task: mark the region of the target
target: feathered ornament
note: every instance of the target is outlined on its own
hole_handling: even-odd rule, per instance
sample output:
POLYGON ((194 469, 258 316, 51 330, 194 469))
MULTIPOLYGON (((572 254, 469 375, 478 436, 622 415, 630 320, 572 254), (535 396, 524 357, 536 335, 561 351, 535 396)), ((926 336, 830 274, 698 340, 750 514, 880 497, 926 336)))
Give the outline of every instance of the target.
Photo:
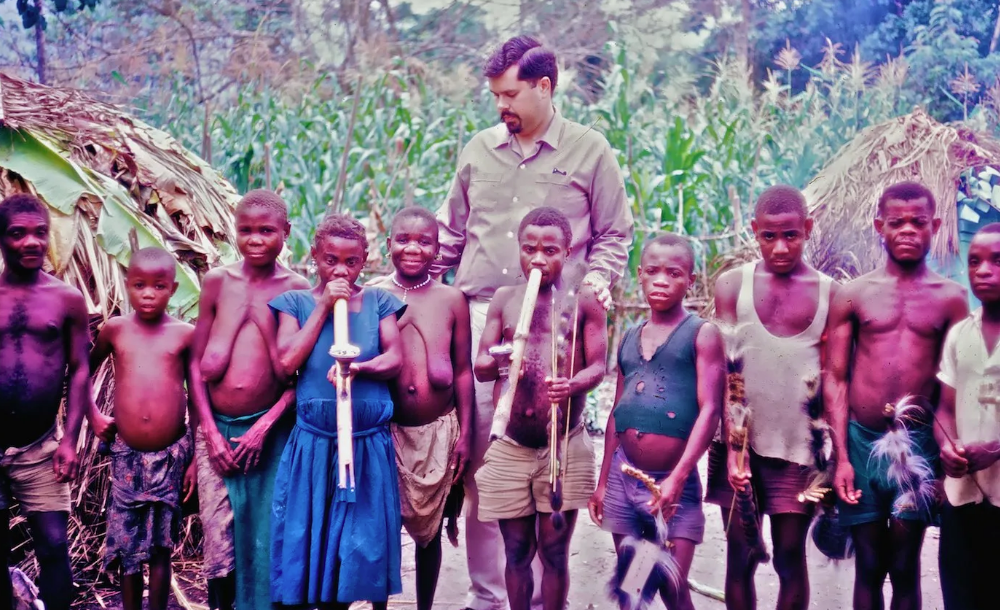
MULTIPOLYGON (((749 434, 752 412, 747 405, 745 379, 743 374, 744 356, 742 343, 738 336, 738 328, 730 325, 720 325, 724 341, 727 365, 727 380, 726 407, 724 415, 727 419, 728 439, 727 437, 728 450, 738 455, 738 465, 741 472, 745 472, 747 455, 749 447, 749 434)), ((747 486, 734 492, 733 505, 730 510, 729 521, 731 523, 734 511, 738 509, 745 540, 750 551, 750 561, 760 563, 769 563, 770 556, 762 537, 757 507, 751 486, 747 486)))
MULTIPOLYGON (((665 588, 675 591, 682 585, 680 568, 673 554, 668 534, 668 524, 659 510, 654 516, 655 541, 629 536, 625 537, 620 544, 615 572, 608 586, 610 596, 616 601, 622 610, 644 610, 652 601, 658 592, 665 588)), ((627 464, 622 464, 621 469, 623 473, 640 481, 651 491, 653 504, 659 501, 660 490, 654 479, 642 471, 627 464)))
POLYGON ((921 415, 931 412, 915 397, 907 395, 895 405, 885 404, 885 415, 890 419, 889 429, 883 436, 873 443, 869 460, 888 464, 886 471, 887 482, 898 490, 897 497, 893 505, 892 514, 897 517, 906 512, 930 512, 934 503, 935 491, 934 487, 935 473, 927 459, 916 450, 913 434, 906 424, 924 421, 921 415))

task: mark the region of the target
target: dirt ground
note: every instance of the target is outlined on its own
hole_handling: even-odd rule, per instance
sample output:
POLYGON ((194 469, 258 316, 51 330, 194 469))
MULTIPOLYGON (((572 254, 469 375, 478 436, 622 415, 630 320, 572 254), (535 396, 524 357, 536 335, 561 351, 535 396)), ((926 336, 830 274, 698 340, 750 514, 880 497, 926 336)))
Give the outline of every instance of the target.
MULTIPOLYGON (((615 562, 610 535, 598 529, 585 514, 581 513, 572 542, 570 563, 571 577, 568 610, 615 610, 605 590, 615 562)), ((810 608, 818 610, 838 610, 851 607, 854 561, 833 565, 809 542, 808 557, 811 589, 810 608)), ((705 542, 698 548, 690 577, 705 586, 721 590, 724 584, 725 564, 725 541, 719 507, 706 505, 707 528, 705 542)), ((441 610, 464 609, 469 582, 465 561, 464 528, 458 549, 445 543, 443 563, 435 607, 441 610)), ((938 529, 930 529, 922 553, 923 610, 939 610, 943 608, 937 567, 938 529)), ((389 608, 400 610, 415 608, 413 542, 403 533, 403 593, 390 599, 389 608)), ((204 610, 205 597, 197 573, 189 569, 178 573, 178 580, 191 603, 187 608, 172 599, 171 610, 204 610)), ((777 577, 771 565, 763 565, 757 572, 758 607, 763 610, 775 606, 778 589, 777 577)), ((118 596, 109 592, 99 600, 81 600, 80 607, 89 610, 121 608, 118 596)), ((694 605, 699 610, 724 610, 725 604, 693 592, 694 605)), ((600 461, 604 440, 598 436, 595 441, 600 461)), ((699 468, 704 481, 706 465, 704 458, 699 468)), ((887 606, 891 595, 888 582, 885 587, 887 606)), ((769 528, 765 520, 764 536, 770 540, 769 528)), ((370 608, 368 604, 359 603, 352 608, 370 608)), ((664 608, 658 600, 652 608, 664 608)))

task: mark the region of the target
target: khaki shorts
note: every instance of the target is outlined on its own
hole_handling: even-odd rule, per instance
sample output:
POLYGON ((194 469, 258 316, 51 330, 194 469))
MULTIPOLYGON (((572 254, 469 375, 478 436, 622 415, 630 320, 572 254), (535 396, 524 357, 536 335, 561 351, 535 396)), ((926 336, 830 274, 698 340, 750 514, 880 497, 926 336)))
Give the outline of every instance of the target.
MULTIPOLYGON (((493 442, 486 452, 483 465, 476 474, 475 478, 479 493, 479 520, 484 521, 521 518, 538 513, 551 513, 551 487, 549 483, 549 450, 547 446, 539 449, 525 447, 504 436, 493 442)), ((593 442, 581 424, 569 433, 568 459, 563 480, 563 511, 585 508, 596 487, 595 458, 593 442)))
POLYGON ((24 447, 9 447, 0 458, 0 509, 8 509, 15 502, 19 503, 22 513, 70 512, 70 484, 57 482, 53 464, 53 457, 60 444, 63 435, 60 427, 54 426, 48 433, 33 443, 24 447))
POLYGON ((197 472, 199 505, 199 516, 202 523, 204 540, 202 572, 206 579, 222 578, 235 570, 235 553, 233 533, 233 523, 234 517, 224 479, 213 468, 210 461, 205 437, 200 425, 195 432, 195 459, 197 472))

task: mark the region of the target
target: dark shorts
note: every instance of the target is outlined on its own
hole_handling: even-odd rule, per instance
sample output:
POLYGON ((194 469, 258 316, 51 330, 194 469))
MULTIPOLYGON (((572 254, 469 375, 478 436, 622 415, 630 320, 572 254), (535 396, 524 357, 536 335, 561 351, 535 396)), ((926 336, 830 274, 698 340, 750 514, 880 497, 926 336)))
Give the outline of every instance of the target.
MULTIPOLYGON (((862 494, 855 506, 838 501, 840 524, 847 526, 853 526, 876 522, 886 522, 893 516, 893 506, 900 494, 899 489, 887 480, 888 462, 871 459, 872 445, 886 433, 870 429, 852 420, 849 424, 847 443, 850 462, 855 472, 855 488, 862 494)), ((939 463, 939 449, 928 426, 921 426, 910 431, 917 453, 924 457, 936 473, 939 463)), ((918 510, 907 510, 894 517, 898 519, 924 522, 929 525, 936 524, 937 514, 928 509, 918 510)))
MULTIPOLYGON (((604 499, 602 529, 615 534, 655 540, 655 523, 647 505, 651 498, 651 492, 638 480, 621 472, 621 463, 629 463, 620 446, 613 456, 604 499)), ((687 539, 699 545, 704 539, 705 521, 701 498, 702 489, 697 470, 693 470, 686 482, 677 509, 667 525, 669 539, 687 539)), ((662 481, 670 472, 648 472, 656 481, 662 481)))
POLYGON ((154 549, 165 549, 169 554, 178 541, 181 519, 181 493, 185 471, 192 458, 192 438, 188 432, 183 437, 162 451, 144 452, 133 450, 117 437, 111 448, 111 501, 107 515, 106 570, 119 560, 125 574, 141 573, 143 563, 148 562, 154 549))
MULTIPOLYGON (((751 475, 751 484, 760 514, 770 515, 791 513, 811 515, 813 511, 813 504, 798 501, 798 495, 808 487, 814 472, 813 468, 776 458, 763 457, 748 449, 749 464, 751 475)), ((708 474, 708 488, 705 501, 709 503, 719 505, 728 510, 733 501, 734 491, 728 479, 727 458, 727 447, 724 443, 713 442, 709 449, 708 474)))

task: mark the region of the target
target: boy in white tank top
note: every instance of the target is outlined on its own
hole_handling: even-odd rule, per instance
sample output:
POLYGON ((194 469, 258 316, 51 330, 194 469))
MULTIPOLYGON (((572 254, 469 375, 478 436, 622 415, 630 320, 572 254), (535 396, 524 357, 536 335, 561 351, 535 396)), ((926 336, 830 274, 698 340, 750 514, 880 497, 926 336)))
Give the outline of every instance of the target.
POLYGON ((831 295, 837 284, 804 262, 803 249, 814 225, 807 212, 805 199, 795 187, 777 185, 764 191, 757 202, 752 226, 763 258, 724 273, 716 283, 715 300, 718 319, 736 327, 736 338, 743 347, 747 403, 753 413, 750 425, 749 472, 740 474, 736 457, 721 443, 714 443, 710 451, 707 502, 720 505, 724 526, 728 528, 725 600, 729 610, 756 608, 754 577, 756 567, 738 518, 729 519, 735 487, 752 486, 760 515, 770 515, 774 565, 780 581, 777 609, 806 609, 809 597, 805 545, 813 507, 798 501, 798 494, 806 489, 815 470, 809 418, 805 408, 809 395, 808 382, 819 379, 824 331, 831 295))

